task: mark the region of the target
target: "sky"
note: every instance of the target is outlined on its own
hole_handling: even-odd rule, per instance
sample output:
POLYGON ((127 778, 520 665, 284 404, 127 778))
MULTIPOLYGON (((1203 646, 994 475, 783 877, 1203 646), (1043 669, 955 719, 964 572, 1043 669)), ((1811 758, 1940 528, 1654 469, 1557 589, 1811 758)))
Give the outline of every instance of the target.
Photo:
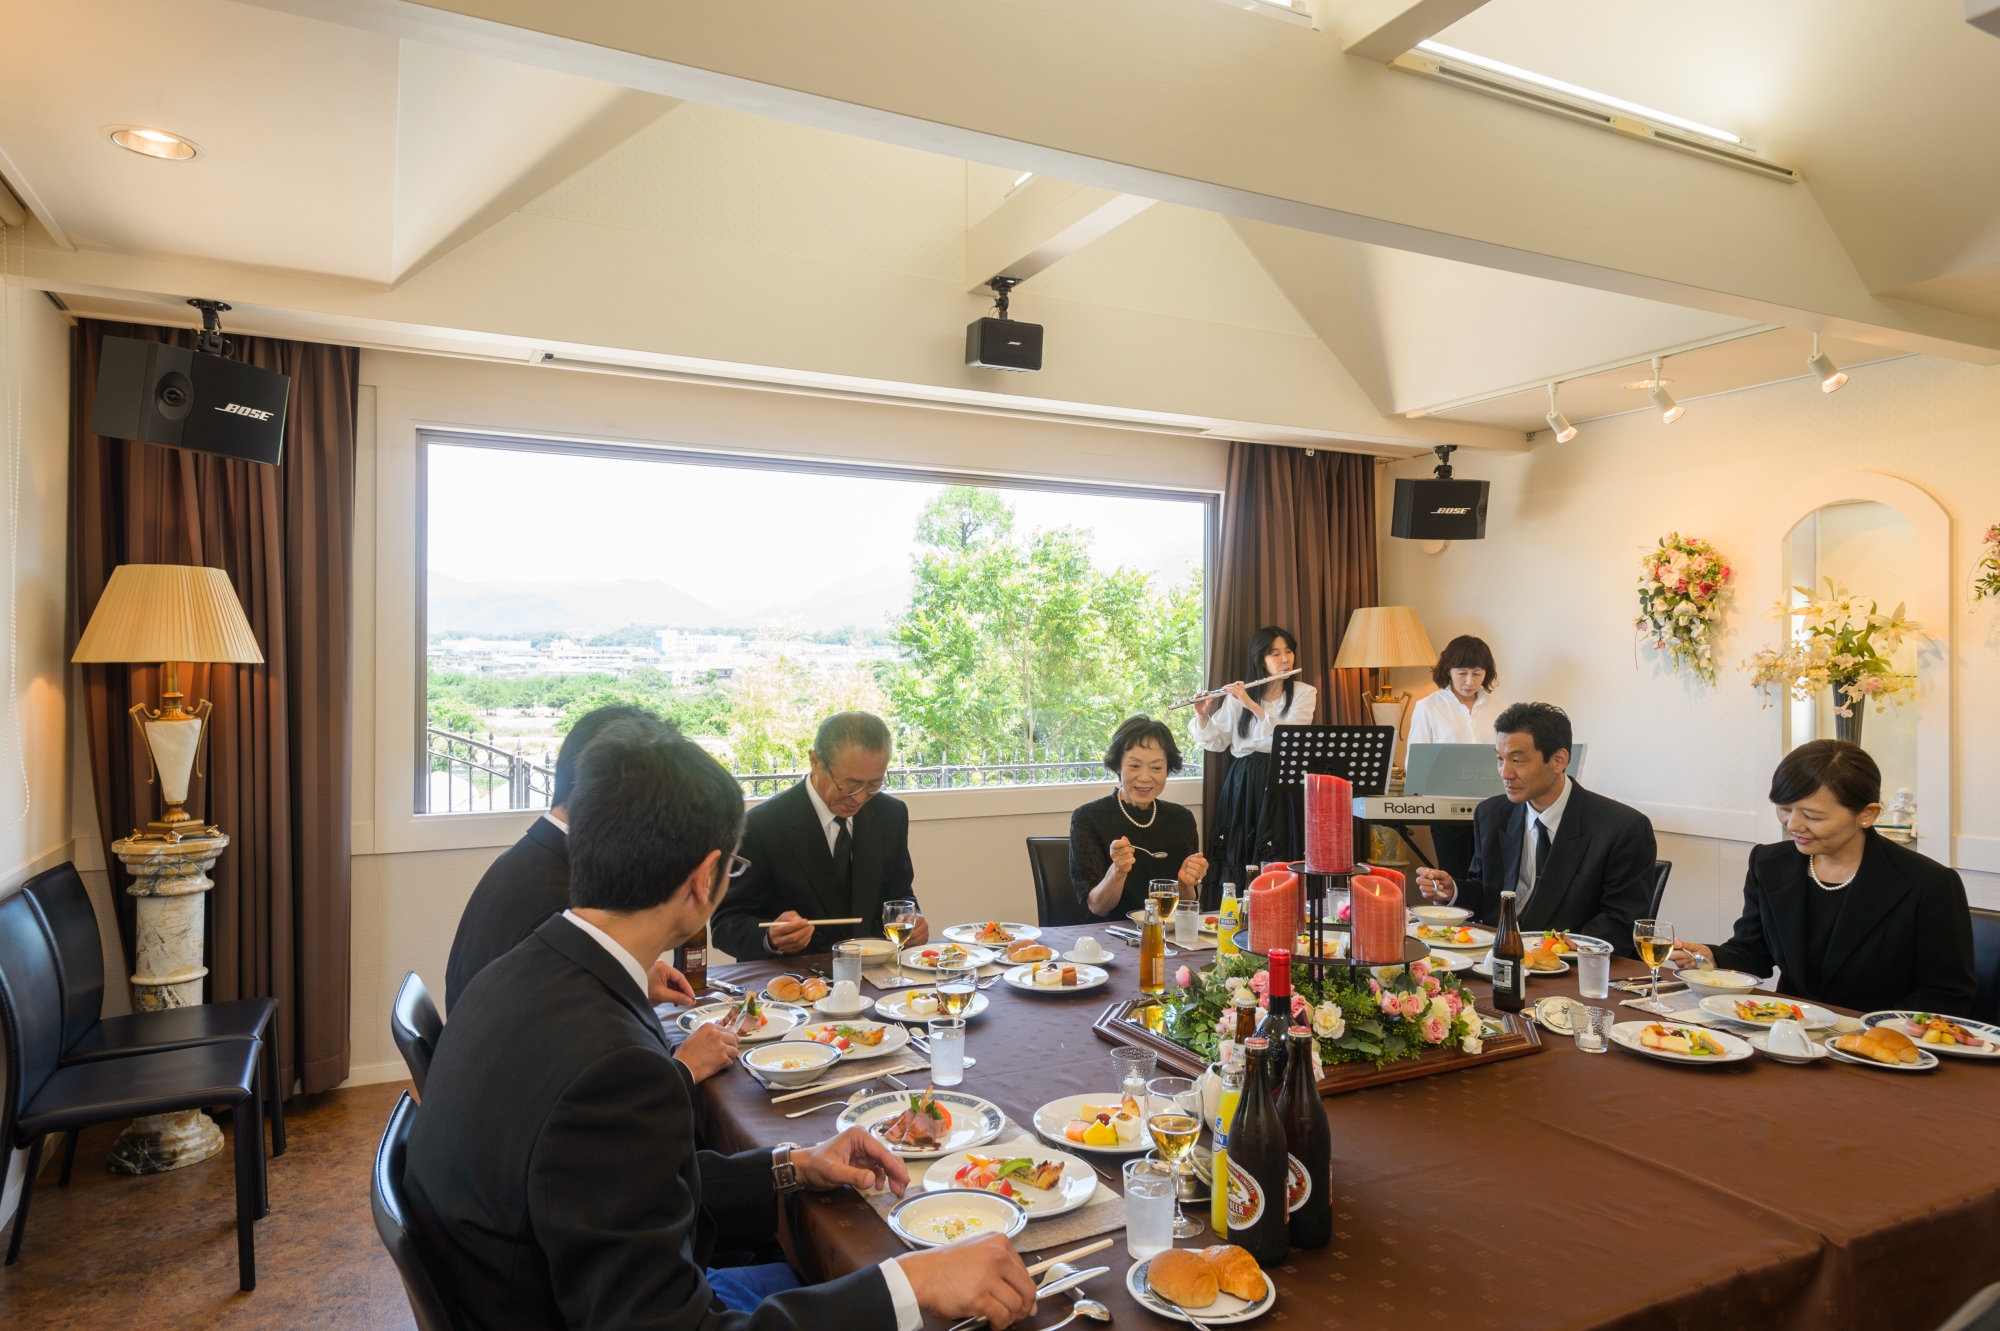
MULTIPOLYGON (((658 579, 724 611, 747 613, 858 577, 899 579, 910 567, 917 516, 942 486, 908 481, 624 460, 434 444, 429 449, 429 570, 471 582, 553 582, 658 579)), ((1094 530, 1093 558, 1100 567, 1127 565, 1176 583, 1204 561, 1204 506, 1199 503, 1014 489, 1002 491, 1015 509, 1017 533, 1071 524, 1094 530)))

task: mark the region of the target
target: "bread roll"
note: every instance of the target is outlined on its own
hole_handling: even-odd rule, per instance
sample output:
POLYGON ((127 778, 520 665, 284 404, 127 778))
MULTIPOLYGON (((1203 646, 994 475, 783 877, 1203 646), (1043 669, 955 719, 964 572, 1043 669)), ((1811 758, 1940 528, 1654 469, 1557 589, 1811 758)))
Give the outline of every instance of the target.
POLYGON ((782 975, 771 980, 767 985, 767 992, 773 998, 783 1002, 796 1003, 803 998, 803 986, 798 976, 782 975))
POLYGON ((1180 1307, 1198 1309, 1212 1306, 1218 1298, 1218 1279, 1215 1269, 1197 1253, 1186 1249, 1169 1249, 1152 1258, 1147 1269, 1147 1281, 1150 1288, 1164 1299, 1180 1307))
POLYGON ((803 980, 799 985, 802 1000, 808 1002, 816 1002, 827 997, 831 989, 825 980, 815 976, 803 980))
POLYGON ((1235 1245, 1213 1245, 1202 1250, 1200 1257, 1215 1270, 1220 1291, 1251 1302, 1261 1301, 1266 1291, 1265 1278, 1255 1259, 1242 1247, 1235 1245))

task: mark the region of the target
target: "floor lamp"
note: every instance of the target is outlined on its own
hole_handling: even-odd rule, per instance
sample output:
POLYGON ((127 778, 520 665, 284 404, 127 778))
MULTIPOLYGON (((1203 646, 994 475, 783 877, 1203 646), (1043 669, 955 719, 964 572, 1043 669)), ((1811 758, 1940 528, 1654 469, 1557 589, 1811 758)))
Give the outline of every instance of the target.
MULTIPOLYGON (((207 698, 186 709, 179 683, 180 662, 263 663, 263 656, 225 571, 204 567, 128 564, 114 569, 72 656, 75 663, 160 665, 161 707, 136 702, 128 711, 140 731, 164 807, 159 816, 110 846, 134 880, 127 891, 137 898, 133 999, 137 1010, 152 1011, 201 1004, 205 934, 204 894, 214 886, 207 873, 230 842, 220 829, 185 811, 212 706, 207 698)), ((222 1135, 204 1113, 193 1110, 136 1119, 114 1145, 109 1163, 114 1172, 137 1174, 162 1172, 198 1162, 222 1149, 222 1135)))

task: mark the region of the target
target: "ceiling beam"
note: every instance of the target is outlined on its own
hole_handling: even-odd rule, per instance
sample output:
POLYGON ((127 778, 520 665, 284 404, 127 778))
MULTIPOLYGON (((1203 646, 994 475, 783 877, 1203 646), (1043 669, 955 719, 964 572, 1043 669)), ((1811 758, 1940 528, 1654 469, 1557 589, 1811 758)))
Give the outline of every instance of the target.
POLYGON ((1345 53, 1382 64, 1386 64, 1480 8, 1487 0, 1363 0, 1343 6, 1340 19, 1345 53))
POLYGON ((1808 189, 1667 153, 1524 107, 1501 104, 1343 56, 1337 36, 1217 4, 1164 4, 1157 0, 968 0, 949 6, 910 6, 906 0, 849 0, 838 6, 788 6, 780 30, 755 6, 663 6, 642 0, 428 0, 245 0, 259 5, 693 100, 1216 212, 1766 322, 1980 363, 2000 363, 2000 322, 1873 295, 1808 189), (1007 73, 1006 79, 966 78, 966 52, 1007 73))
POLYGON ((1154 200, 1037 176, 1015 189, 997 209, 967 231, 965 241, 967 290, 978 291, 998 275, 1025 281, 1144 211, 1154 200))

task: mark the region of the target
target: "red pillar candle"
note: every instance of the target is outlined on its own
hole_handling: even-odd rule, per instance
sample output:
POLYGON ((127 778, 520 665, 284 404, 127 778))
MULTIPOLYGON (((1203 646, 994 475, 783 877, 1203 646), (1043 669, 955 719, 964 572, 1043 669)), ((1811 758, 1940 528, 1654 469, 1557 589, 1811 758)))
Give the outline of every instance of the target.
POLYGON ((1352 881, 1352 927, 1356 959, 1369 964, 1389 964, 1401 961, 1406 930, 1406 910, 1402 884, 1375 873, 1356 876, 1352 881))
POLYGON ((1248 912, 1251 952, 1267 955, 1272 948, 1288 948, 1295 936, 1300 887, 1298 875, 1280 869, 1260 875, 1250 886, 1248 912))
POLYGON ((1353 847, 1352 786, 1347 780, 1333 774, 1309 773, 1305 777, 1305 853, 1307 870, 1315 873, 1342 874, 1351 872, 1354 867, 1353 847))

